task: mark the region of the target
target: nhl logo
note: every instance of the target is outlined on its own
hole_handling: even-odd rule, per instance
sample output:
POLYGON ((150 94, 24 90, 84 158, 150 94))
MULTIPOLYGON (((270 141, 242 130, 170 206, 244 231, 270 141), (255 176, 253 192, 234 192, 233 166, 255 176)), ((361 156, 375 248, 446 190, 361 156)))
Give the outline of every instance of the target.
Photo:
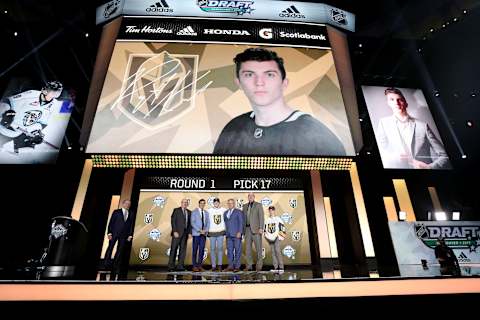
POLYGON ((62 225, 58 224, 54 226, 51 231, 51 235, 56 239, 60 238, 62 236, 66 235, 68 230, 62 225))
POLYGON ((23 120, 23 125, 26 126, 30 126, 38 122, 42 115, 42 111, 38 110, 33 110, 25 112, 23 120))
POLYGON ((296 208, 298 204, 297 201, 297 199, 291 198, 293 199, 289 199, 289 204, 291 208, 296 208))
POLYGON ((295 241, 300 241, 301 239, 301 231, 292 231, 291 234, 292 240, 295 241))
POLYGON ((106 19, 113 15, 117 10, 121 1, 122 0, 113 0, 106 4, 104 11, 104 16, 106 19))
POLYGON ((146 213, 144 216, 144 220, 145 224, 151 224, 153 221, 153 214, 151 213, 146 213))
POLYGON ((261 138, 263 135, 263 129, 259 128, 256 128, 254 132, 254 137, 257 139, 261 138))
POLYGON ((164 198, 161 196, 156 196, 153 201, 153 202, 156 207, 160 207, 163 208, 165 204, 165 198, 164 198))
POLYGON ((168 127, 175 123, 195 108, 195 96, 206 89, 210 83, 197 90, 197 82, 209 73, 205 73, 198 78, 198 55, 178 54, 171 54, 166 51, 156 54, 130 55, 123 85, 118 97, 110 108, 113 109, 117 108, 132 121, 148 130, 157 130, 168 127))
POLYGON ((262 205, 266 207, 270 206, 273 202, 270 198, 266 197, 264 197, 261 201, 262 205))
POLYGON ((144 261, 148 259, 149 258, 149 254, 150 250, 149 248, 140 248, 139 256, 140 260, 144 261))
POLYGON ((150 239, 158 242, 160 238, 161 234, 161 233, 158 229, 154 229, 149 232, 149 237, 150 239))
POLYGON ((340 10, 336 9, 331 9, 330 12, 331 19, 335 22, 342 25, 347 25, 348 23, 346 13, 340 10))
POLYGON ((425 225, 423 224, 416 224, 415 226, 415 230, 416 236, 420 239, 425 239, 429 238, 429 233, 425 225))

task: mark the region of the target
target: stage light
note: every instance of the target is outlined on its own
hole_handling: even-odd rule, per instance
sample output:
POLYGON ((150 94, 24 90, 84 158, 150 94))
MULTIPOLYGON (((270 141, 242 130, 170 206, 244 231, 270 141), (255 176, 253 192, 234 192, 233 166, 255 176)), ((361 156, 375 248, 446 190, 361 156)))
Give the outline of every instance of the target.
POLYGON ((466 153, 465 155, 464 153, 462 156, 462 159, 466 159, 467 157, 466 153))
POLYGON ((431 27, 430 32, 433 33, 434 31, 433 27, 432 29, 431 27))
POLYGON ((442 28, 445 28, 447 26, 444 24, 443 23, 442 28))
POLYGON ((440 94, 437 90, 434 94, 435 97, 439 97, 440 95, 440 94))
POLYGON ((9 11, 5 10, 4 13, 7 14, 8 12, 9 11))
POLYGON ((368 156, 369 155, 372 153, 369 151, 366 152, 368 156))
POLYGON ((445 221, 447 220, 446 213, 442 211, 439 211, 435 212, 435 220, 440 221, 445 221))
POLYGON ((359 45, 358 43, 358 47, 361 48, 364 46, 360 43, 359 45))
POLYGON ((466 14, 467 12, 467 10, 463 10, 463 13, 466 14))
POLYGON ((458 18, 454 18, 453 20, 454 22, 458 21, 458 18))
POLYGON ((476 97, 476 93, 475 92, 471 92, 471 97, 476 97))
POLYGON ((460 219, 460 212, 458 211, 453 211, 452 214, 452 220, 454 220, 459 221, 460 219))
POLYGON ((89 37, 89 34, 87 33, 86 32, 85 37, 89 37))
POLYGON ((17 36, 19 34, 16 32, 14 32, 14 36, 17 36))
POLYGON ((421 52, 422 50, 422 48, 418 48, 418 52, 421 52))
POLYGON ((359 121, 362 122, 363 122, 363 118, 359 118, 359 121))
POLYGON ((406 219, 407 214, 406 213, 405 211, 399 211, 399 220, 401 221, 405 221, 406 219))
POLYGON ((472 127, 473 126, 473 122, 471 121, 467 121, 466 124, 468 127, 472 127))

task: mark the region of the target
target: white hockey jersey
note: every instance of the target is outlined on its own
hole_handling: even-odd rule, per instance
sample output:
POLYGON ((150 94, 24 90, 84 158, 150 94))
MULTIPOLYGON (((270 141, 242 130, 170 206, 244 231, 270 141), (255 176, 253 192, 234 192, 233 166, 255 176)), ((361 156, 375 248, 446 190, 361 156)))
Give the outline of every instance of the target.
POLYGON ((285 239, 285 233, 286 229, 282 219, 279 217, 275 216, 273 217, 269 217, 265 220, 264 235, 266 239, 270 242, 274 242, 278 237, 280 241, 285 239))
POLYGON ((221 232, 225 231, 225 224, 223 215, 224 213, 227 209, 223 208, 217 208, 213 207, 206 210, 209 214, 209 219, 210 221, 209 228, 208 232, 221 232))
POLYGON ((14 137, 18 136, 22 133, 30 133, 36 130, 40 130, 48 124, 48 120, 53 112, 54 105, 57 100, 53 99, 49 102, 40 103, 40 97, 41 91, 35 90, 31 90, 9 97, 9 102, 12 110, 17 112, 11 125, 14 131, 0 126, 0 132, 5 135, 10 137, 14 137))

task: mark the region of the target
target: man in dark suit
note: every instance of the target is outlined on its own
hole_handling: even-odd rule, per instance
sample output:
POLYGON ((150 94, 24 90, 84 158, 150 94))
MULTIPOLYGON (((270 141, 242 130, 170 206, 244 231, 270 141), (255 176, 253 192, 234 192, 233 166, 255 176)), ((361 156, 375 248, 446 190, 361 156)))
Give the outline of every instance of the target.
POLYGON ((240 263, 242 246, 241 244, 244 227, 244 221, 243 214, 240 210, 235 208, 235 200, 230 198, 227 202, 228 208, 224 215, 224 219, 226 228, 227 248, 228 264, 228 268, 224 271, 231 271, 238 272, 240 268, 240 263))
POLYGON ((180 207, 173 210, 171 217, 171 227, 172 231, 171 233, 172 239, 168 267, 168 271, 175 271, 173 270, 181 271, 185 271, 184 262, 186 254, 186 249, 188 237, 191 233, 191 211, 187 209, 188 205, 188 199, 182 199, 180 207), (178 264, 177 268, 175 268, 175 261, 179 249, 178 264))
POLYGON ((105 266, 109 268, 112 266, 111 255, 116 242, 118 241, 117 249, 114 257, 113 266, 114 272, 119 270, 123 254, 126 243, 131 241, 133 237, 133 217, 129 211, 131 204, 131 200, 123 200, 121 208, 114 210, 108 224, 107 235, 109 242, 105 255, 105 266))

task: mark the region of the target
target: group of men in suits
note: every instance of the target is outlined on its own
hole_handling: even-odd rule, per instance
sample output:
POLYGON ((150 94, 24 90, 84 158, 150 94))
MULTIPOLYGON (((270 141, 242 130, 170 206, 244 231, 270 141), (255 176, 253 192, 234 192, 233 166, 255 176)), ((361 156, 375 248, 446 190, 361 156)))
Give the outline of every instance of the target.
MULTIPOLYGON (((264 225, 264 215, 262 205, 255 201, 255 195, 252 193, 248 193, 248 203, 244 204, 242 210, 235 208, 235 199, 228 199, 227 204, 227 208, 223 214, 223 219, 225 226, 225 233, 227 245, 227 249, 228 267, 223 271, 229 271, 238 272, 240 269, 240 263, 242 247, 242 238, 245 238, 247 263, 244 271, 251 271, 253 263, 252 252, 252 244, 254 244, 257 252, 256 271, 261 271, 263 266, 262 247, 262 236, 264 225)), ((204 199, 199 200, 199 207, 192 212, 188 208, 188 199, 182 199, 180 207, 174 209, 171 217, 172 239, 168 267, 168 271, 185 271, 184 263, 185 259, 187 241, 190 234, 193 238, 192 247, 192 258, 193 272, 202 271, 203 254, 207 235, 210 229, 211 220, 208 211, 204 209, 206 203, 204 199), (178 251, 178 264, 175 265, 177 255, 178 251)), ((216 262, 221 266, 222 260, 216 262)))

